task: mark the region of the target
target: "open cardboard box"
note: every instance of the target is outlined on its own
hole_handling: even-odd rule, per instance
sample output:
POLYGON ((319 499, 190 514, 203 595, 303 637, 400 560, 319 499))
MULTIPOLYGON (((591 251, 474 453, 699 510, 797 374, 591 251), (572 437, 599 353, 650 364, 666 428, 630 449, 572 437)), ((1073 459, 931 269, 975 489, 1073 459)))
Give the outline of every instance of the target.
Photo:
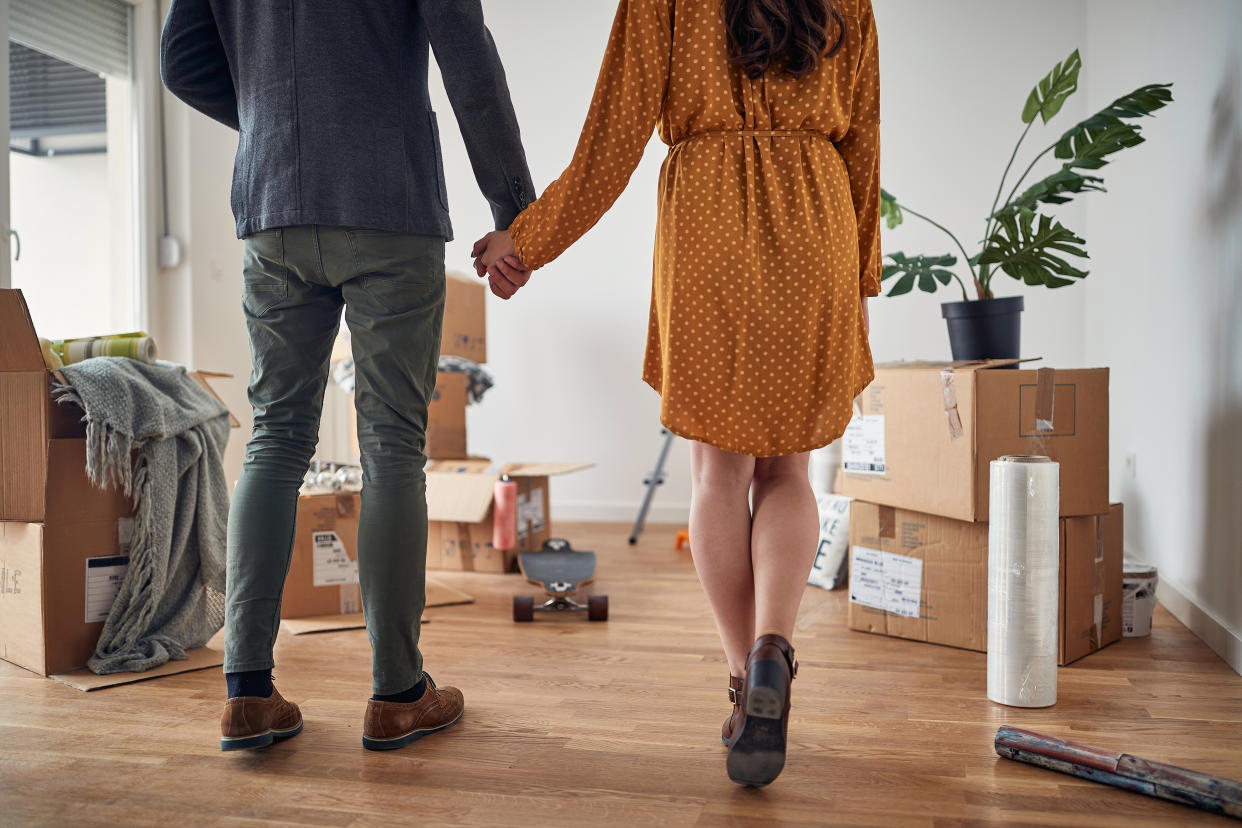
POLYGON ((428 569, 509 572, 517 570, 517 551, 538 550, 550 537, 549 478, 589 468, 593 464, 575 463, 536 463, 495 466, 487 459, 436 462, 427 469, 428 535, 428 569), (494 486, 504 473, 517 484, 517 549, 498 550, 493 547, 493 508, 494 486))
MULTIPOLYGON (((359 586, 357 562, 357 542, 360 494, 351 492, 303 495, 299 498, 294 544, 281 607, 281 627, 295 635, 361 628, 365 626, 359 586)), ((426 607, 473 603, 473 596, 428 578, 425 587, 426 607)))
MULTIPOLYGON (((94 648, 128 562, 127 549, 133 509, 123 494, 115 489, 100 490, 91 485, 85 473, 85 427, 79 407, 53 402, 49 394, 50 372, 45 368, 39 342, 21 291, 0 289, 0 658, 44 675, 67 673, 85 665, 94 648)), ((203 652, 186 661, 172 662, 159 669, 166 674, 205 667, 203 652)), ((96 677, 90 688, 125 683, 150 676, 129 673, 96 677)), ((199 371, 190 374, 214 396, 209 378, 228 376, 199 371)), ((205 660, 221 663, 213 654, 205 660)))
POLYGON ((861 416, 855 415, 843 439, 843 460, 834 491, 858 500, 968 521, 987 521, 989 513, 989 462, 1005 455, 1044 455, 1060 463, 1060 516, 1105 514, 1108 510, 1109 369, 1017 369, 1018 360, 994 360, 969 363, 890 363, 876 366, 876 379, 860 396, 861 416))

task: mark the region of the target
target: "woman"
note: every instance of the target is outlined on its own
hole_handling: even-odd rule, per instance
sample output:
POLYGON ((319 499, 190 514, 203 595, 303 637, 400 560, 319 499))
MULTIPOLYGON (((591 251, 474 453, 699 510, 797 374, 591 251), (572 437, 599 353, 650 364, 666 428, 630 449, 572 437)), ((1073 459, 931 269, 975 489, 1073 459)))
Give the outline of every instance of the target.
POLYGON ((662 397, 662 423, 691 442, 693 489, 690 525, 692 557, 710 601, 730 668, 729 693, 735 708, 722 729, 729 776, 743 785, 765 785, 783 769, 791 684, 797 664, 789 641, 818 540, 818 518, 808 479, 808 452, 838 439, 849 421, 853 400, 873 378, 865 298, 879 294, 879 90, 877 40, 870 0, 621 0, 587 121, 571 165, 506 231, 490 234, 475 245, 476 269, 489 272, 493 292, 508 299, 536 269, 552 261, 597 222, 621 193, 642 155, 654 123, 671 149, 662 169, 650 323, 644 378, 662 397))

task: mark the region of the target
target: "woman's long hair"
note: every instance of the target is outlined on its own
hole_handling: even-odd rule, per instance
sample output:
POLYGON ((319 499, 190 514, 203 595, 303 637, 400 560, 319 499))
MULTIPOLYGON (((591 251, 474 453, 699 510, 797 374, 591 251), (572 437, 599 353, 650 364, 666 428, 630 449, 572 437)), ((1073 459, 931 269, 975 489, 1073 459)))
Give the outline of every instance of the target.
POLYGON ((774 66, 797 79, 813 71, 822 59, 834 57, 843 46, 845 35, 844 21, 833 0, 724 0, 724 18, 730 41, 730 59, 733 64, 742 67, 751 78, 758 78, 774 66), (834 28, 837 34, 830 47, 830 34, 834 28))

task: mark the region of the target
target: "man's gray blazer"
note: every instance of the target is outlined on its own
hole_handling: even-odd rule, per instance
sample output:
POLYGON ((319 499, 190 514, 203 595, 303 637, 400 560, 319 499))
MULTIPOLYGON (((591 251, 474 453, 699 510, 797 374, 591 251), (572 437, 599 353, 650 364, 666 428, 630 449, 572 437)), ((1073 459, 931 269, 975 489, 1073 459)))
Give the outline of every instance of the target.
POLYGON ((189 105, 240 132, 231 197, 239 238, 272 227, 306 224, 355 226, 452 238, 436 116, 431 108, 427 85, 429 47, 433 48, 481 190, 490 203, 497 229, 505 229, 535 195, 501 61, 483 19, 480 0, 173 0, 163 31, 161 50, 162 78, 170 91, 189 105))

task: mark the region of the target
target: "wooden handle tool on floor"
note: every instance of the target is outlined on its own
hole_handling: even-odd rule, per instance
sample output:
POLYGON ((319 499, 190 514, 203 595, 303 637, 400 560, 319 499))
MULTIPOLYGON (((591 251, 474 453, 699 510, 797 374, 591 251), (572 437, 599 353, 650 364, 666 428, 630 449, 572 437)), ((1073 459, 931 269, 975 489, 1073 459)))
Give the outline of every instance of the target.
POLYGON ((1236 781, 1130 755, 1081 744, 1008 726, 1001 726, 995 737, 995 750, 999 756, 1212 812, 1242 819, 1242 783, 1236 781))

